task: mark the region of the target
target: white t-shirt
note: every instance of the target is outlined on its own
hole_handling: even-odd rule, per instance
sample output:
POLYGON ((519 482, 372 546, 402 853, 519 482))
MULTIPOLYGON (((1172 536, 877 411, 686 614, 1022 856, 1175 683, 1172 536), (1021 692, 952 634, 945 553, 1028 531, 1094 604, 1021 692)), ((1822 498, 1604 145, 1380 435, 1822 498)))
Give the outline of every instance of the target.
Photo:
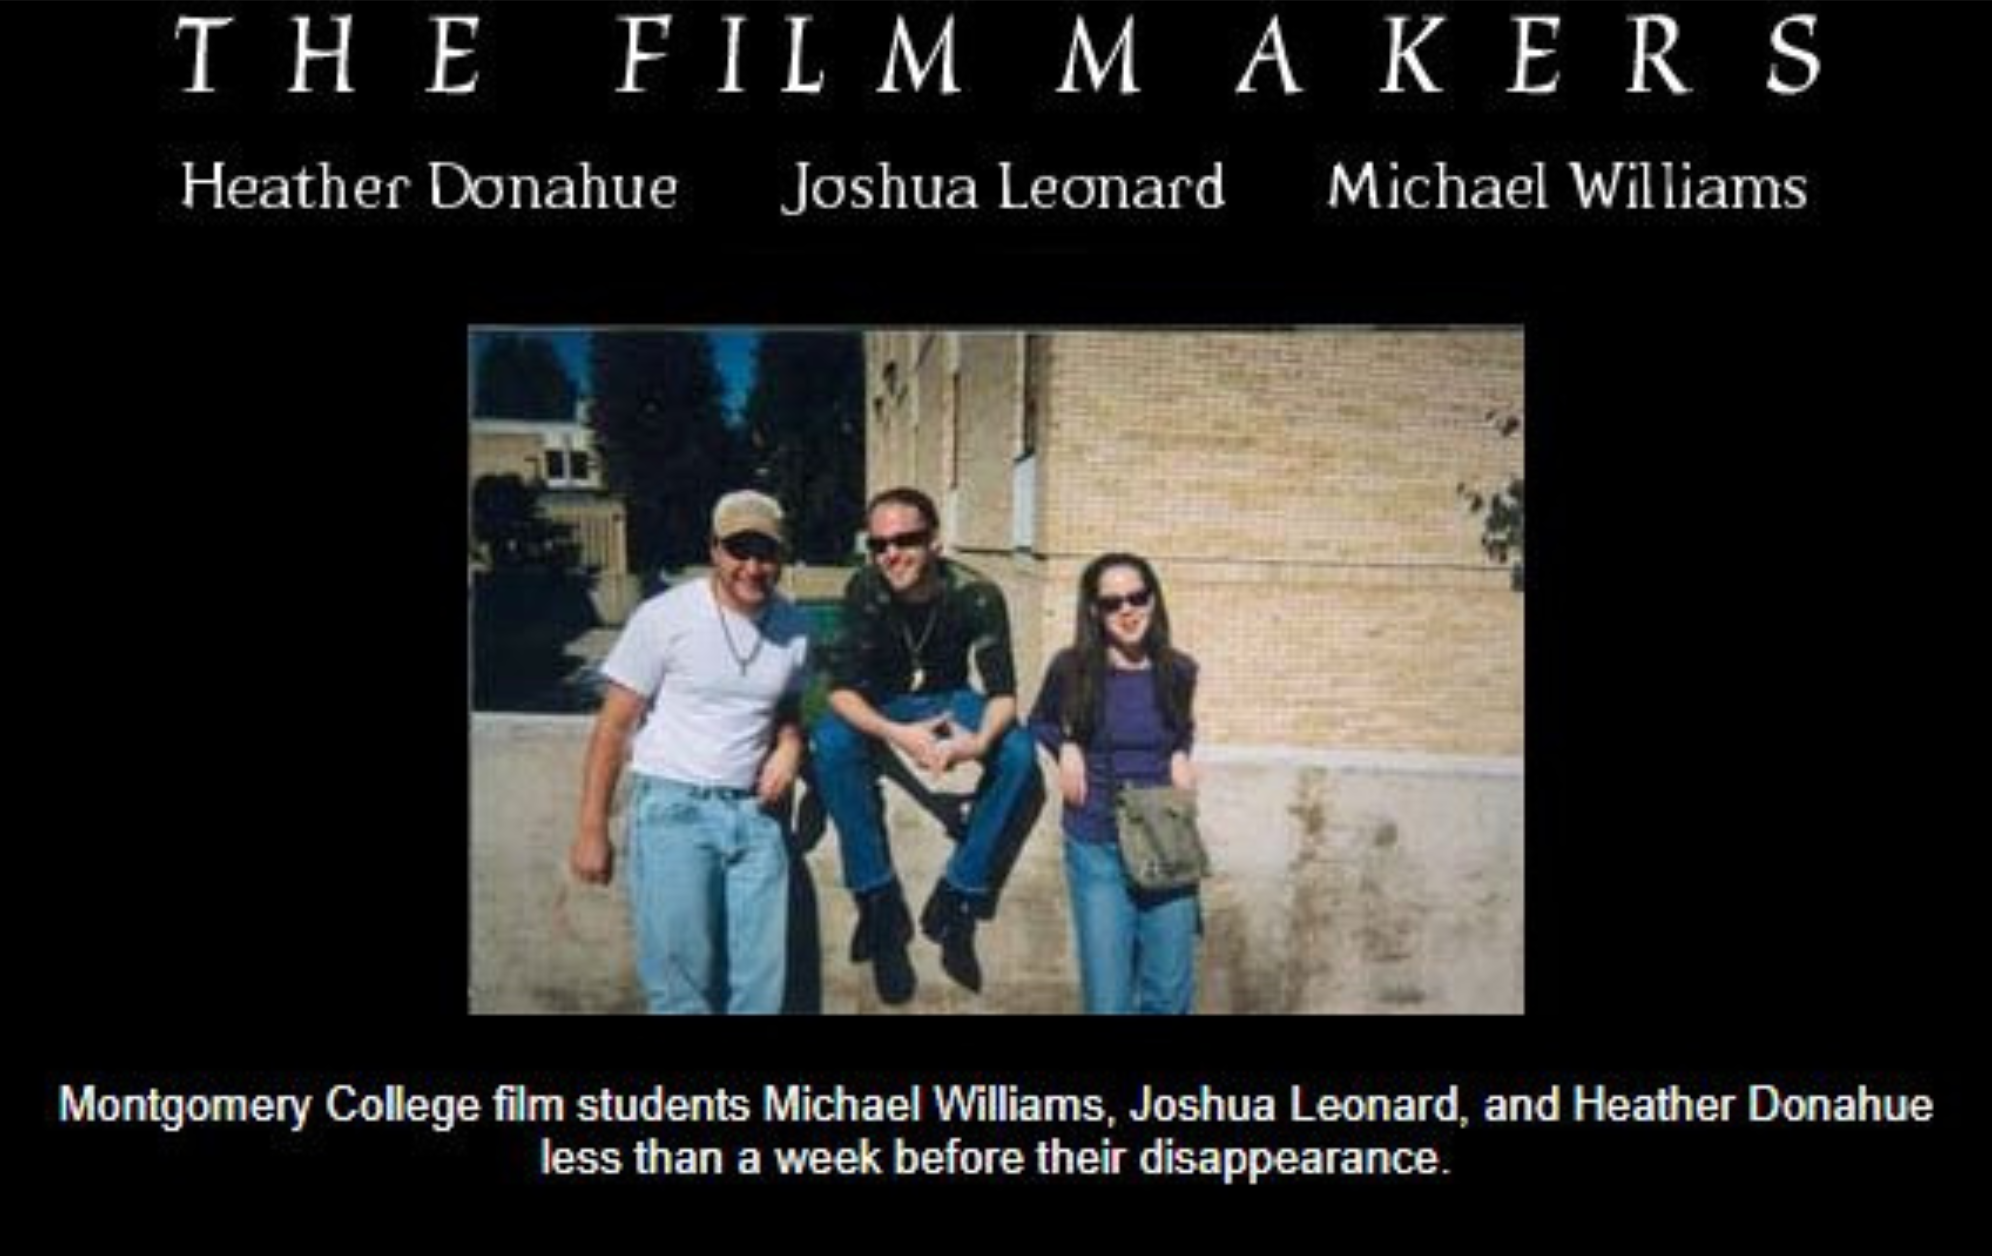
POLYGON ((786 598, 774 594, 758 620, 721 608, 708 578, 673 588, 639 606, 600 669, 608 679, 652 701, 634 742, 631 766, 638 772, 687 784, 752 789, 771 744, 775 709, 782 697, 800 694, 805 685, 808 646, 806 617, 786 598))

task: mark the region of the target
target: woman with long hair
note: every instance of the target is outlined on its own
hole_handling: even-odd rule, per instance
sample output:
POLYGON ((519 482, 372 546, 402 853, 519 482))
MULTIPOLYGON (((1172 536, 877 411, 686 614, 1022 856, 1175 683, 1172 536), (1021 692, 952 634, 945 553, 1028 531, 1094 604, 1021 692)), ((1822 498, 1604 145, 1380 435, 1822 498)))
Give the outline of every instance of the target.
POLYGON ((1195 886, 1155 894, 1132 885, 1120 863, 1113 796, 1122 785, 1196 785, 1191 761, 1196 664, 1172 645, 1164 592, 1149 562, 1131 553, 1109 553, 1092 561, 1081 574, 1073 644, 1052 659, 1029 722, 1036 740, 1057 758, 1065 860, 1085 1009, 1089 1013, 1184 1014, 1193 1009, 1199 904, 1195 886))

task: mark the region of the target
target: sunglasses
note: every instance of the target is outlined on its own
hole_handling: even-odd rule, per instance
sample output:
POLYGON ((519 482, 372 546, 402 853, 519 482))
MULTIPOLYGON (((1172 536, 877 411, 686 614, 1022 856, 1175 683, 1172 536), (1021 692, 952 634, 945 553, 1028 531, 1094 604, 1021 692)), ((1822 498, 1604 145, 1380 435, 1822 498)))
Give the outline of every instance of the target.
POLYGON ((931 542, 933 534, 932 529, 922 529, 889 536, 868 536, 865 543, 868 550, 874 556, 882 555, 889 549, 918 549, 927 547, 931 542))
POLYGON ((1102 615, 1112 615, 1118 613, 1124 606, 1139 610, 1148 608, 1154 598, 1152 590, 1143 589, 1126 595, 1108 595, 1096 597, 1094 605, 1102 615))
POLYGON ((723 538, 719 541, 721 548, 735 560, 744 562, 754 560, 769 564, 781 563, 783 546, 772 538, 759 533, 743 532, 723 538))

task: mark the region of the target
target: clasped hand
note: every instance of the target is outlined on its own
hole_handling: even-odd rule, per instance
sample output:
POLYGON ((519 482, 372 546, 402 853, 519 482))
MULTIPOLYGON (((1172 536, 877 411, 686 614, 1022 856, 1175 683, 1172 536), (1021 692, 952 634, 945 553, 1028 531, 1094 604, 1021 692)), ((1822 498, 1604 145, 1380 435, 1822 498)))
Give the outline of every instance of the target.
POLYGON ((946 713, 922 720, 896 725, 892 740, 923 770, 934 776, 942 775, 956 764, 978 758, 978 749, 972 736, 950 736, 951 722, 946 713))

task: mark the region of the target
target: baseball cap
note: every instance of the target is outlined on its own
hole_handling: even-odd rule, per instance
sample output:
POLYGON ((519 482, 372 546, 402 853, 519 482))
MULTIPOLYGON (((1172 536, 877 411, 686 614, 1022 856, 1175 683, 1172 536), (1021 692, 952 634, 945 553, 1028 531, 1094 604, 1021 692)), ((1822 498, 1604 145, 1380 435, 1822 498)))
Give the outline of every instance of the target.
POLYGON ((745 532, 759 533, 779 543, 785 540, 783 531, 784 519, 781 507, 773 498, 754 490, 739 490, 723 495, 715 505, 712 517, 712 533, 715 539, 721 540, 745 532))

